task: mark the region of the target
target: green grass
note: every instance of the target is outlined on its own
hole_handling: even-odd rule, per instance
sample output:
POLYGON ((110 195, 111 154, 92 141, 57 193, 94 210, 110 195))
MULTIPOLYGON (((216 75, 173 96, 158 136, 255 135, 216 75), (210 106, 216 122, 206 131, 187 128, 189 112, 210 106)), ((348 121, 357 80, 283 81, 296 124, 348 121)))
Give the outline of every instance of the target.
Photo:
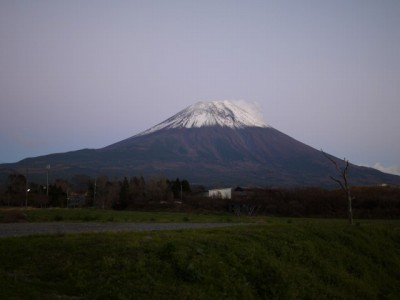
POLYGON ((264 225, 257 224, 227 228, 133 233, 113 233, 18 237, 0 239, 0 289, 3 299, 223 299, 398 299, 400 292, 400 221, 364 221, 358 226, 349 226, 341 220, 285 219, 269 219, 264 225))
POLYGON ((47 209, 33 208, 29 209, 21 208, 0 208, 0 222, 14 222, 19 218, 23 218, 29 222, 67 222, 71 221, 92 222, 175 222, 252 222, 264 222, 267 217, 261 216, 257 217, 243 216, 238 217, 230 213, 211 214, 195 213, 165 212, 120 211, 85 208, 75 208, 71 209, 55 208, 47 209))

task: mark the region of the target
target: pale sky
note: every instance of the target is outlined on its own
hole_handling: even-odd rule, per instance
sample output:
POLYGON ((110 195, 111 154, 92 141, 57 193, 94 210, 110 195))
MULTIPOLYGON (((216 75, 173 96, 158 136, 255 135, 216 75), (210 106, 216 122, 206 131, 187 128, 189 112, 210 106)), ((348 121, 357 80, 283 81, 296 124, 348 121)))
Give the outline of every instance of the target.
POLYGON ((266 123, 306 144, 357 164, 395 168, 400 166, 400 0, 291 1, 246 0, 118 1, 40 1, 0 0, 0 163, 18 161, 24 158, 85 148, 100 148, 134 135, 155 125, 195 102, 217 100, 244 100, 261 106, 266 123))

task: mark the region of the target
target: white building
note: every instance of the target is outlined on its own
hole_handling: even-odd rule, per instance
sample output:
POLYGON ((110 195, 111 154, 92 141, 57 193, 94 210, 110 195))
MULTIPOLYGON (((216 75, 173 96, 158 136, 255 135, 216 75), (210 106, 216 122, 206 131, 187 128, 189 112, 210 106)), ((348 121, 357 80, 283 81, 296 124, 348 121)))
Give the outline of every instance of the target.
POLYGON ((208 191, 208 196, 211 198, 230 199, 231 199, 232 195, 232 188, 225 188, 223 189, 213 189, 208 191))

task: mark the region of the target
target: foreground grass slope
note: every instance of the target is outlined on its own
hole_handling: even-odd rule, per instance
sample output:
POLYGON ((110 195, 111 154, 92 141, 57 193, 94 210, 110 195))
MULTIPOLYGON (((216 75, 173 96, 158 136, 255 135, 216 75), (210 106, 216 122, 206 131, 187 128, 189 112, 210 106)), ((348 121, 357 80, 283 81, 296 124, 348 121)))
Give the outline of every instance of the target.
POLYGON ((240 226, 229 228, 159 232, 91 234, 23 237, 0 239, 0 288, 3 299, 183 299, 386 299, 398 299, 400 292, 400 221, 363 221, 360 226, 349 227, 344 221, 330 220, 302 220, 272 219, 264 224, 240 226))

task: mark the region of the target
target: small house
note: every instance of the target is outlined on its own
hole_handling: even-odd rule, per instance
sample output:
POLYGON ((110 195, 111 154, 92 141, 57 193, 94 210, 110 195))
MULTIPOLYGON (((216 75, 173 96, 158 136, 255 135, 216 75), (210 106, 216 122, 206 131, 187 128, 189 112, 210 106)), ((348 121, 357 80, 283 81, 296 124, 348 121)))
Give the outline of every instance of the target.
POLYGON ((211 198, 227 199, 231 199, 232 197, 232 188, 225 188, 223 189, 213 189, 208 191, 208 196, 211 198))

